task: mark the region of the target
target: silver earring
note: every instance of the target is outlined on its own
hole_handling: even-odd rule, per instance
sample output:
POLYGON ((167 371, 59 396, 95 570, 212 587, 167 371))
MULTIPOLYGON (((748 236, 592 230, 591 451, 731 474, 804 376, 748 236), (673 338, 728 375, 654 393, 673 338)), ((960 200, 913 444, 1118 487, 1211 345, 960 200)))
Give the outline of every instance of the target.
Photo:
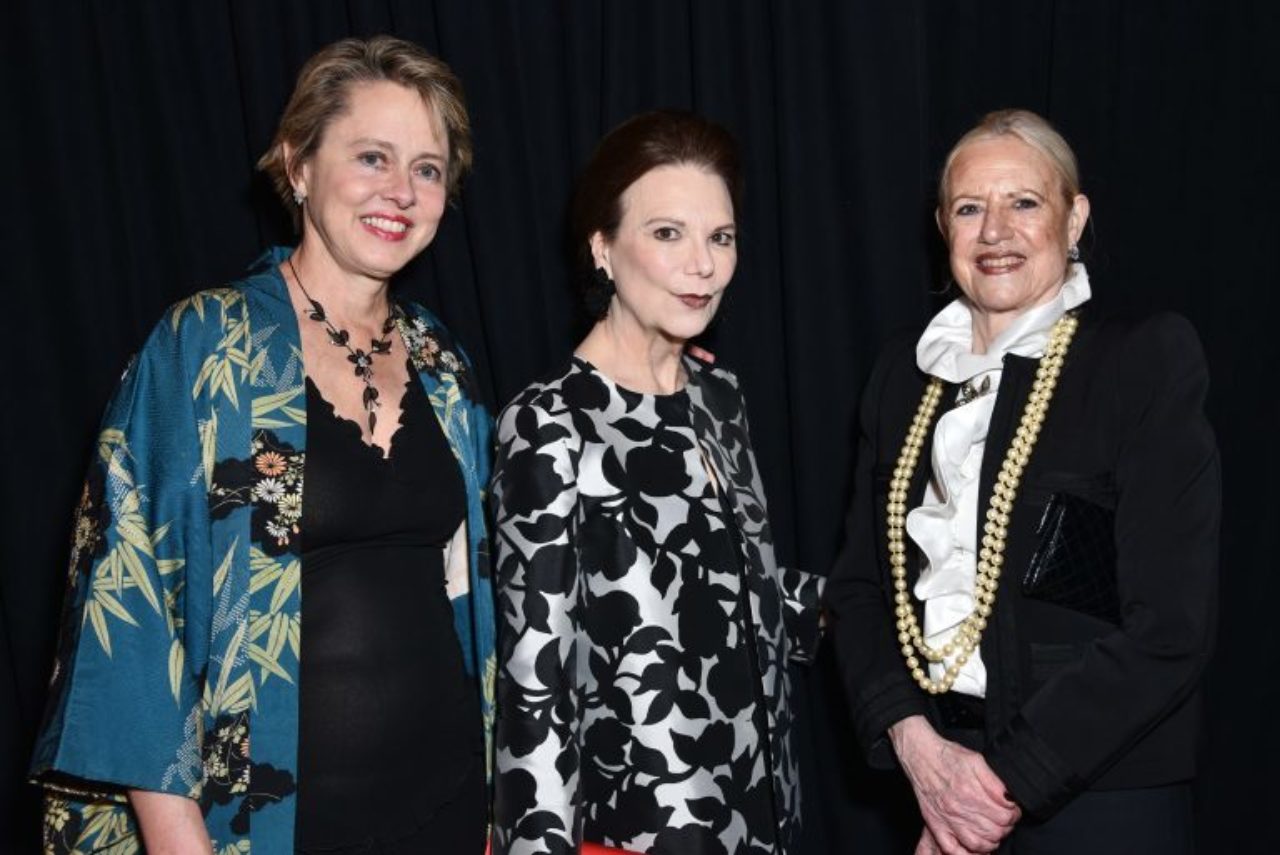
POLYGON ((295 189, 293 193, 293 199, 296 205, 301 206, 306 199, 306 195, 301 190, 295 189))
POLYGON ((1080 261, 1080 252, 1077 244, 1072 244, 1069 248, 1067 257, 1069 261, 1074 262, 1080 261))

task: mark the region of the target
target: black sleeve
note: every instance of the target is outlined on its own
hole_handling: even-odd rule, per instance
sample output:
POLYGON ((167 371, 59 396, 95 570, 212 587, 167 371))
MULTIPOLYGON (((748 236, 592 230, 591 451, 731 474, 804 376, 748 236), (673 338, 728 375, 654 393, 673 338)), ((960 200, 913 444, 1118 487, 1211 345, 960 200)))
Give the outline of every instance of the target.
POLYGON ((1079 663, 1058 673, 1036 693, 987 749, 986 759, 1024 809, 1032 815, 1047 815, 1137 742, 1192 693, 1209 657, 1216 614, 1220 503, 1220 467, 1214 436, 1202 410, 1209 380, 1200 344, 1188 321, 1167 313, 1135 326, 1120 351, 1115 382, 1119 437, 1115 467, 1118 502, 1116 512, 1117 579, 1122 606, 1122 626, 1092 643, 1079 663))
MULTIPOLYGON (((886 734, 887 727, 913 714, 926 714, 926 699, 908 672, 898 646, 887 564, 879 560, 886 547, 885 533, 877 530, 875 469, 880 439, 877 426, 890 371, 899 363, 914 365, 913 355, 903 346, 887 348, 876 364, 864 392, 860 412, 860 431, 852 498, 845 525, 845 541, 826 586, 825 603, 832 620, 831 633, 857 736, 872 766, 886 768, 895 764, 886 734)), ((909 425, 900 426, 903 438, 909 425)))

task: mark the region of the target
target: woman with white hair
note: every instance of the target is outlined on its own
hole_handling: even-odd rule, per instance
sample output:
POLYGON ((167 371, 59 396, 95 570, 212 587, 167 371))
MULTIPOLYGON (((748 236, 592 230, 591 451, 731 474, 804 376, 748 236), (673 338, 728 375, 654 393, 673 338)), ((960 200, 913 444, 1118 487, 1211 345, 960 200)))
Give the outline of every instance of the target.
POLYGON ((925 825, 917 853, 1182 853, 1192 851, 1190 790, 1199 717, 1199 681, 1211 647, 1216 601, 1220 475, 1215 440, 1202 412, 1208 376, 1197 337, 1185 319, 1166 313, 1138 319, 1103 317, 1090 309, 1090 281, 1076 246, 1090 213, 1069 145, 1045 120, 1024 110, 990 113, 952 148, 942 172, 937 218, 960 294, 916 337, 890 344, 874 368, 864 395, 854 497, 847 524, 847 542, 826 591, 856 731, 873 765, 899 764, 912 784, 925 825))

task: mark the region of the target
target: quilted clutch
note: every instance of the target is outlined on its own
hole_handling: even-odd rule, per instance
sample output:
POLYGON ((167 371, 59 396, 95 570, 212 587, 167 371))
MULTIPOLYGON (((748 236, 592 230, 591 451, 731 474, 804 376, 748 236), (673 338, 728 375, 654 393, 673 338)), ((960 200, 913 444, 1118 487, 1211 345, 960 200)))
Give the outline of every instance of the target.
POLYGON ((1116 578, 1115 515, 1113 510, 1069 493, 1053 493, 1037 528, 1039 543, 1023 576, 1022 591, 1025 596, 1080 612, 1117 625, 1122 619, 1116 578))

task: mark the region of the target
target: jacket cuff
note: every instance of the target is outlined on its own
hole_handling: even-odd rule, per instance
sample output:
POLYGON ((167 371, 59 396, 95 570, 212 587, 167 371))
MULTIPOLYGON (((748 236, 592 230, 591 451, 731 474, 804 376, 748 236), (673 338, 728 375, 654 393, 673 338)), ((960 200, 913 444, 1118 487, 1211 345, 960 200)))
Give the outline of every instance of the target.
POLYGON ((904 673, 901 677, 897 673, 879 680, 865 688, 854 701, 854 724, 857 738, 864 751, 868 766, 877 769, 891 769, 896 767, 896 759, 887 736, 888 727, 913 715, 929 716, 928 705, 922 692, 904 673))
POLYGON ((1013 718, 1005 728, 994 736, 983 753, 988 764, 1001 780, 1012 798, 1020 805, 1024 813, 1037 820, 1043 820, 1055 813, 1086 786, 1086 782, 1072 771, 1056 752, 1034 730, 1026 719, 1020 714, 1013 718))
POLYGON ((820 604, 826 581, 825 577, 791 568, 780 568, 784 607, 783 612, 784 628, 788 637, 790 662, 812 664, 823 632, 820 618, 820 604))

